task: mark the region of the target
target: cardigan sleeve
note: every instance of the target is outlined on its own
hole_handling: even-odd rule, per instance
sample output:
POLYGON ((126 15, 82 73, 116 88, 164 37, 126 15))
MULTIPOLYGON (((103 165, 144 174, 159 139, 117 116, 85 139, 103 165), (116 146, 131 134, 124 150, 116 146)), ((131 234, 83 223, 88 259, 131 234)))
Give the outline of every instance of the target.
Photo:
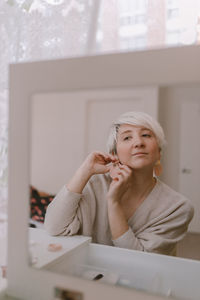
POLYGON ((81 199, 82 194, 74 193, 69 191, 65 185, 59 192, 47 208, 45 217, 44 226, 48 233, 52 235, 71 235, 76 234, 79 230, 81 222, 81 216, 78 212, 79 208, 79 203, 81 199))
POLYGON ((174 208, 169 208, 169 210, 164 212, 162 215, 147 223, 146 226, 137 232, 134 232, 134 228, 130 227, 127 232, 126 232, 116 240, 113 240, 113 244, 118 247, 157 253, 169 255, 174 253, 174 250, 178 241, 180 241, 184 236, 187 230, 189 223, 194 215, 194 210, 189 201, 185 201, 178 205, 174 208))
POLYGON ((86 236, 92 236, 93 226, 96 214, 96 200, 95 191, 92 185, 89 181, 83 190, 82 194, 72 192, 68 190, 66 186, 63 187, 49 205, 46 212, 44 226, 48 233, 52 235, 69 235, 82 234, 86 236))
POLYGON ((114 246, 122 248, 132 249, 137 250, 144 251, 144 249, 143 245, 140 240, 140 239, 137 238, 131 228, 129 226, 129 229, 122 235, 113 241, 114 246))

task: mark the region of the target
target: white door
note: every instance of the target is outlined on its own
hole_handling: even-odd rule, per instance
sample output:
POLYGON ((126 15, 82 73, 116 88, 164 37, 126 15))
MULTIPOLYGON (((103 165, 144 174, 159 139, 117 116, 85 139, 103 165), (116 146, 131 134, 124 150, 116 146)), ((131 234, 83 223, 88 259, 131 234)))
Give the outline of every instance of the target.
POLYGON ((142 111, 148 113, 153 117, 157 119, 158 115, 158 88, 151 88, 120 89, 100 91, 94 95, 95 97, 90 95, 87 104, 87 126, 86 133, 85 156, 89 153, 94 150, 99 150, 106 151, 106 144, 109 131, 112 122, 116 120, 121 114, 130 111, 142 111))
POLYGON ((193 103, 190 102, 181 104, 181 130, 180 161, 180 192, 186 196, 191 200, 194 207, 195 212, 194 217, 189 226, 189 231, 194 232, 200 233, 200 157, 199 159, 200 153, 200 103, 193 103))

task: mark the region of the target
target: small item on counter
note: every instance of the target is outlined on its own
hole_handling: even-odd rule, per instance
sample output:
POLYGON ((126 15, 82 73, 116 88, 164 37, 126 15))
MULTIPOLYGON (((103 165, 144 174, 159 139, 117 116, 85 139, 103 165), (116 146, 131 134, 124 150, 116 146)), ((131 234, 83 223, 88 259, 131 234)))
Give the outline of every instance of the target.
POLYGON ((104 277, 103 274, 97 274, 93 279, 94 281, 99 280, 104 277))
POLYGON ((56 252, 62 250, 62 246, 63 245, 59 244, 50 243, 48 246, 48 251, 52 252, 56 252))
POLYGON ((117 283, 119 279, 119 274, 114 273, 104 269, 105 270, 101 269, 97 270, 97 269, 89 269, 86 265, 85 267, 81 273, 81 276, 85 278, 90 280, 104 282, 104 283, 117 284, 117 283))
POLYGON ((6 278, 6 276, 7 266, 2 265, 1 268, 1 276, 2 278, 6 278))

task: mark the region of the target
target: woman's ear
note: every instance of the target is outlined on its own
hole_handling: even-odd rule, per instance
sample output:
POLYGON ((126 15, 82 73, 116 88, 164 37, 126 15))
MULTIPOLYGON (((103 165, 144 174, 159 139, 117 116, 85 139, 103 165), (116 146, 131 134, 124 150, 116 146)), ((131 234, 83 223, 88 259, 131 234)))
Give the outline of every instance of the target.
POLYGON ((112 151, 112 155, 117 156, 117 153, 116 148, 112 151))
POLYGON ((160 159, 156 162, 156 163, 154 167, 154 171, 153 169, 155 175, 158 177, 162 174, 163 169, 161 164, 160 159))
POLYGON ((162 149, 159 147, 159 160, 161 160, 161 153, 162 149))

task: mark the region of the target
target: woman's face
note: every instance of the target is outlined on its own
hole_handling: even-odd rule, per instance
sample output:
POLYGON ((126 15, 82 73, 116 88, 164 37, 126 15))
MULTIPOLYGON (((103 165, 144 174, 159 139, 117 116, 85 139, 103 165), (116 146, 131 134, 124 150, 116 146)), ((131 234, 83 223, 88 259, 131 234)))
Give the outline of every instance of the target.
POLYGON ((149 167, 153 168, 155 164, 160 158, 160 150, 158 145, 157 140, 153 132, 145 127, 138 126, 132 125, 124 124, 119 127, 117 138, 117 145, 116 145, 118 157, 121 163, 126 165, 134 169, 140 169, 144 168, 149 167))

